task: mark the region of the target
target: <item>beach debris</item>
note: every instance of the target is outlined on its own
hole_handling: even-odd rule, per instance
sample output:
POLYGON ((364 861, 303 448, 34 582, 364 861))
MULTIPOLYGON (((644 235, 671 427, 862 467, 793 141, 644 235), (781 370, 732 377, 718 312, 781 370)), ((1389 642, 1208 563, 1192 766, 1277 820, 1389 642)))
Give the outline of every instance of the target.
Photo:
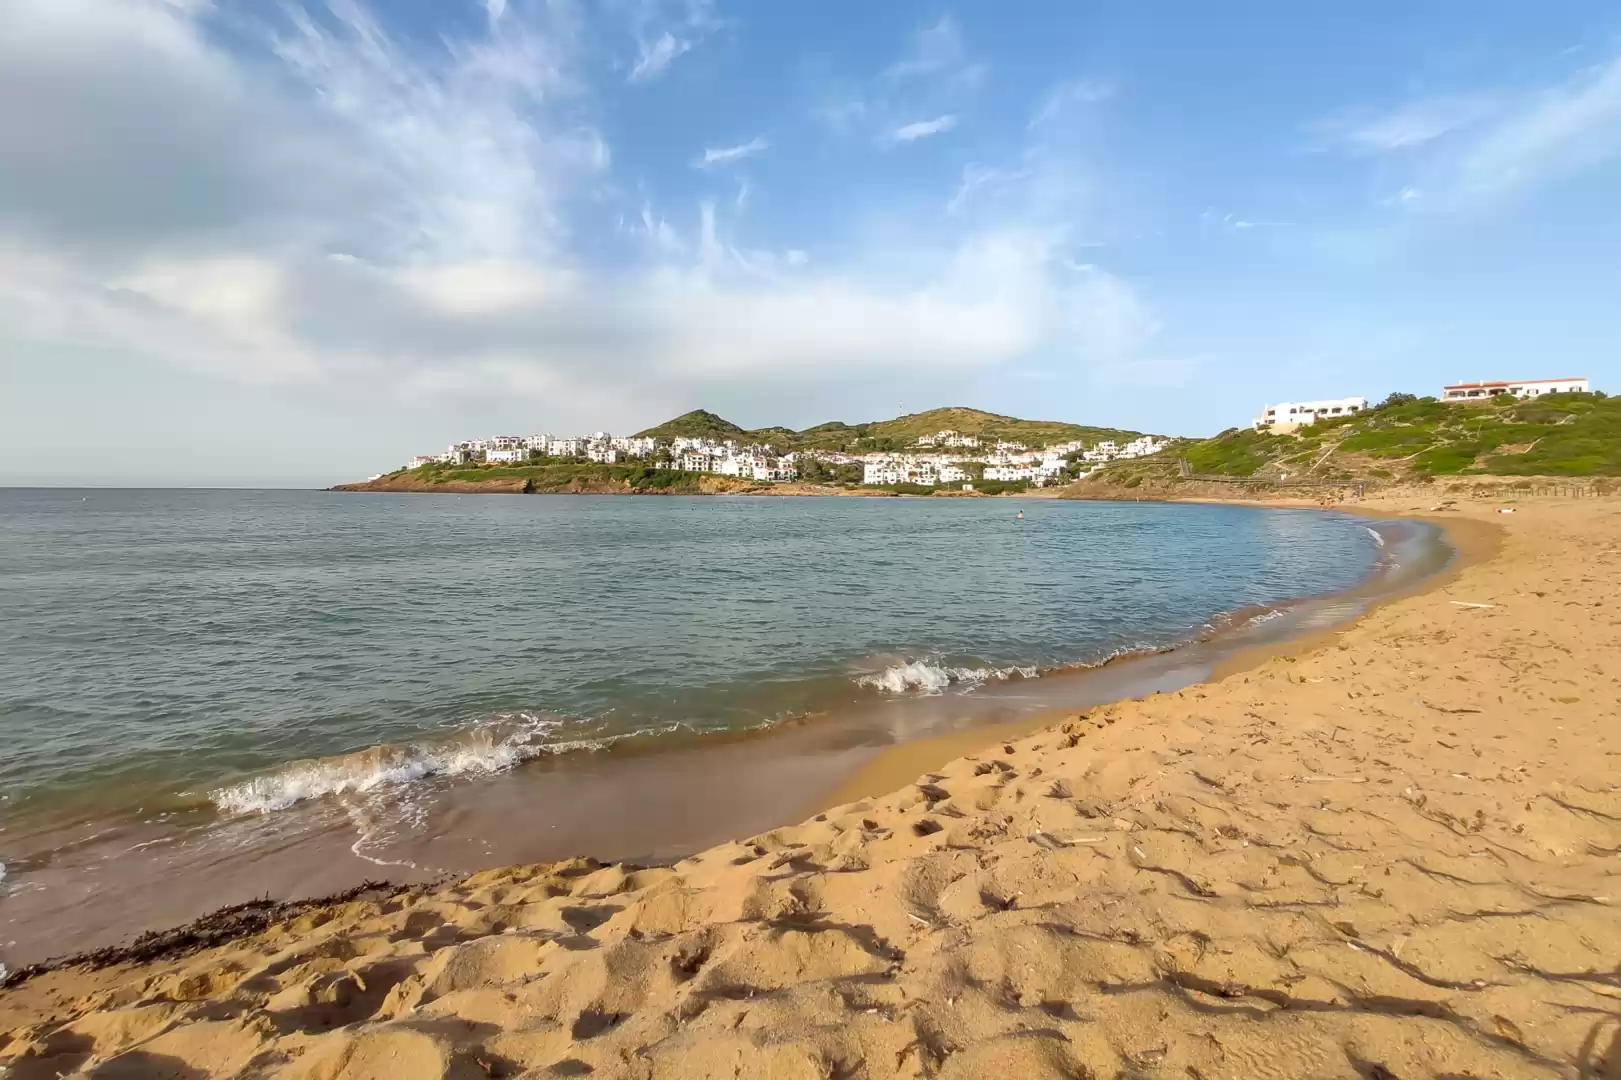
POLYGON ((1484 609, 1495 608, 1497 604, 1476 602, 1451 601, 1451 605, 1473 609, 1484 609))
POLYGON ((1511 514, 1515 512, 1515 508, 1511 507, 1502 507, 1497 509, 1497 512, 1501 514, 1511 514))

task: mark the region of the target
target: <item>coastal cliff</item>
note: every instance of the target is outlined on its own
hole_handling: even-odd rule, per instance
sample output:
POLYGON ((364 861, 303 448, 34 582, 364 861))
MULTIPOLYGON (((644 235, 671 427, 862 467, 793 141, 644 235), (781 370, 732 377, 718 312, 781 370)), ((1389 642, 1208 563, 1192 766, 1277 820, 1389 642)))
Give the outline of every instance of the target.
POLYGON ((587 474, 577 468, 567 469, 567 475, 551 475, 546 467, 499 471, 484 479, 447 478, 438 475, 407 472, 394 473, 369 481, 336 485, 328 490, 343 492, 460 494, 731 495, 788 496, 833 495, 892 497, 897 493, 879 489, 855 489, 800 482, 770 483, 706 474, 677 474, 673 481, 665 470, 601 467, 587 474))
POLYGON ((487 475, 478 478, 413 472, 392 473, 369 481, 337 485, 329 490, 351 492, 475 494, 744 494, 769 489, 772 485, 737 478, 698 474, 670 474, 666 470, 605 467, 541 467, 485 471, 487 475))

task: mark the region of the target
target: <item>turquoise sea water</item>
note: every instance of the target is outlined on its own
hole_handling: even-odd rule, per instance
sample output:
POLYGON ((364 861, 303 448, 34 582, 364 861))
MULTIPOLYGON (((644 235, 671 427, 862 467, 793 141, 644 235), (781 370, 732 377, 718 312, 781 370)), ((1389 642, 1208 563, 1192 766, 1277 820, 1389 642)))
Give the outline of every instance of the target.
POLYGON ((888 696, 961 693, 1200 634, 1217 614, 1347 587, 1367 573, 1379 549, 1355 518, 1253 508, 994 500, 403 496, 313 492, 8 490, 0 493, 0 785, 10 833, 31 821, 85 819, 125 810, 210 805, 225 814, 264 813, 349 791, 409 784, 430 776, 476 780, 537 755, 584 751, 626 736, 745 728, 888 696))

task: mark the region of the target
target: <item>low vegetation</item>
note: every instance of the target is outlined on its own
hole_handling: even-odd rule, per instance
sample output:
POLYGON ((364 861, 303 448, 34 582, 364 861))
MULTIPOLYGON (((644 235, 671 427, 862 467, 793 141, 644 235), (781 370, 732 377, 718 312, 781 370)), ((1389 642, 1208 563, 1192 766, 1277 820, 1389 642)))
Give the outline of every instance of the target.
POLYGON ((1287 435, 1234 428, 1210 439, 1178 444, 1161 456, 1172 461, 1181 456, 1193 474, 1268 479, 1281 481, 1355 479, 1394 480, 1456 475, 1579 477, 1621 475, 1621 400, 1598 394, 1558 394, 1525 401, 1503 396, 1474 404, 1444 404, 1435 399, 1394 394, 1379 406, 1359 415, 1318 421, 1287 435))
POLYGON ((602 464, 584 461, 566 461, 516 465, 473 465, 431 464, 392 475, 408 474, 413 481, 423 484, 452 486, 460 484, 510 485, 527 492, 617 491, 682 494, 698 494, 712 489, 719 478, 703 474, 639 464, 602 464))
POLYGON ((915 447, 919 438, 945 430, 979 436, 982 440, 1019 442, 1034 447, 1077 440, 1092 442, 1103 440, 1129 441, 1142 433, 1123 429, 1078 425, 1052 421, 1025 420, 968 408, 942 408, 883 421, 851 425, 834 421, 799 431, 779 427, 746 430, 706 410, 696 410, 641 432, 637 436, 668 439, 677 437, 725 439, 772 445, 780 451, 819 450, 853 453, 896 451, 915 447))

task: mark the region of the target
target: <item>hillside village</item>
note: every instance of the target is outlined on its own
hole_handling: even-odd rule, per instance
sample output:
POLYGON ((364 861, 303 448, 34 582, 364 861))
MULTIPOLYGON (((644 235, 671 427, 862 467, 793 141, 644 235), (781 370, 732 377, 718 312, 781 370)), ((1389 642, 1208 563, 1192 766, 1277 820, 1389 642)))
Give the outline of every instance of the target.
POLYGON ((1251 423, 1205 439, 1173 439, 1126 430, 1020 419, 971 409, 949 408, 856 425, 833 422, 798 431, 777 427, 747 430, 700 409, 633 435, 503 435, 458 441, 439 454, 417 456, 400 469, 353 486, 397 490, 647 491, 676 492, 730 491, 797 481, 815 486, 924 493, 997 493, 1066 485, 1077 497, 1121 487, 1134 493, 1187 481, 1230 479, 1274 485, 1379 483, 1457 473, 1556 476, 1621 474, 1621 404, 1593 391, 1585 377, 1448 384, 1434 397, 1397 393, 1376 404, 1361 396, 1263 405, 1251 423))
POLYGON ((432 466, 517 465, 543 460, 582 461, 606 465, 635 461, 670 470, 774 483, 793 481, 809 474, 819 477, 836 476, 868 486, 960 487, 967 491, 984 482, 1035 487, 1078 479, 1104 463, 1156 454, 1169 443, 1149 434, 1130 439, 1073 439, 1037 446, 1014 440, 986 438, 948 428, 916 437, 913 445, 899 450, 878 450, 861 453, 813 449, 785 450, 771 444, 701 436, 615 436, 603 431, 583 436, 558 436, 545 433, 477 438, 454 443, 442 454, 416 456, 403 468, 413 470, 432 466))

